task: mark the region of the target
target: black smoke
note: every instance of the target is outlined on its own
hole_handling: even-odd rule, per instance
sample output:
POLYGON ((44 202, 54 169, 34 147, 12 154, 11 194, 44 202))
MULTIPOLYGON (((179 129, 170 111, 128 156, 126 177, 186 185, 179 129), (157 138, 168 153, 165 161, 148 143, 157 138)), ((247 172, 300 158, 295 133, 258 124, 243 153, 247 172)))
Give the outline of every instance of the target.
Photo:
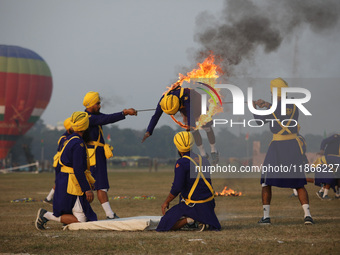
POLYGON ((194 40, 199 43, 201 47, 195 52, 194 61, 199 62, 212 52, 223 59, 222 66, 223 70, 228 74, 232 71, 232 67, 240 64, 243 60, 252 58, 257 48, 261 46, 265 53, 269 53, 278 49, 284 40, 290 40, 294 33, 298 33, 304 29, 311 29, 313 32, 318 33, 329 30, 335 26, 339 21, 340 1, 336 0, 305 0, 299 1, 295 0, 275 1, 226 0, 223 10, 218 17, 206 12, 200 14, 196 19, 196 32, 194 40))

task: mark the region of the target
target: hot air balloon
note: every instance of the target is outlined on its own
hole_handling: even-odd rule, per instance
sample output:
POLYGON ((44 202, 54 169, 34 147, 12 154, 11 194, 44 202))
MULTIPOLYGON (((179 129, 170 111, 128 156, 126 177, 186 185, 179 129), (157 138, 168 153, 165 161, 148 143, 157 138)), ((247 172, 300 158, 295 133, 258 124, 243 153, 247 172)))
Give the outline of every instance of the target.
POLYGON ((43 58, 33 51, 28 49, 16 46, 0 45, 0 159, 4 159, 7 155, 9 151, 19 137, 25 134, 34 124, 38 120, 48 104, 52 93, 52 78, 50 70, 43 58))

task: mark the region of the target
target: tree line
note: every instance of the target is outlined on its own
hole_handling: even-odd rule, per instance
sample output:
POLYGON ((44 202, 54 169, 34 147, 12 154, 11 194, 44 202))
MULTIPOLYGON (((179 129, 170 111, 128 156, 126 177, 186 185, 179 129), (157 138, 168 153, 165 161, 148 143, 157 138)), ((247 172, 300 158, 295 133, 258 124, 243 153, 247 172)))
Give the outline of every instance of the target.
MULTIPOLYGON (((168 126, 162 126, 155 129, 153 135, 143 143, 141 143, 145 130, 136 130, 128 128, 121 129, 116 125, 103 126, 105 139, 107 144, 110 136, 110 143, 114 148, 114 156, 143 156, 152 158, 173 159, 178 157, 176 149, 173 143, 173 138, 176 133, 184 130, 181 128, 174 129, 168 126)), ((48 129, 41 119, 31 129, 28 133, 18 139, 15 145, 11 150, 9 154, 10 160, 18 165, 43 160, 52 160, 57 148, 57 142, 59 138, 65 131, 56 129, 48 129)), ((239 157, 237 158, 251 157, 253 141, 260 141, 261 145, 261 153, 266 151, 273 135, 269 131, 265 131, 259 134, 243 134, 235 135, 226 128, 223 128, 216 132, 216 146, 221 155, 229 157, 239 157)), ((324 136, 307 134, 305 138, 307 142, 307 151, 312 152, 317 152, 324 136)), ((205 136, 205 132, 201 131, 206 150, 209 152, 209 144, 205 136)))

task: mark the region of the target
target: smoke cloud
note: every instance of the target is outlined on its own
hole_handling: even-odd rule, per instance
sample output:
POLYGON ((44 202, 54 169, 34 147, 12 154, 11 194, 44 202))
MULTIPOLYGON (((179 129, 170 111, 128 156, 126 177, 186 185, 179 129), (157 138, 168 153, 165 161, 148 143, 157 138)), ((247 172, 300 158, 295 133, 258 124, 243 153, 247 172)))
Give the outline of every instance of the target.
POLYGON ((122 97, 118 96, 112 96, 104 95, 106 96, 101 96, 101 105, 103 109, 108 110, 110 108, 114 108, 119 106, 125 104, 125 101, 122 97))
POLYGON ((206 12, 200 14, 196 19, 196 32, 194 40, 200 44, 200 49, 195 52, 195 61, 198 62, 207 56, 211 51, 217 56, 222 58, 222 67, 228 76, 232 70, 232 67, 240 64, 243 60, 252 58, 257 48, 262 47, 265 53, 270 53, 278 49, 284 40, 288 40, 296 33, 304 29, 310 28, 313 32, 318 33, 329 30, 335 26, 339 20, 340 6, 340 1, 334 0, 308 0, 298 1, 294 0, 274 1, 227 0, 220 16, 216 17, 206 12))

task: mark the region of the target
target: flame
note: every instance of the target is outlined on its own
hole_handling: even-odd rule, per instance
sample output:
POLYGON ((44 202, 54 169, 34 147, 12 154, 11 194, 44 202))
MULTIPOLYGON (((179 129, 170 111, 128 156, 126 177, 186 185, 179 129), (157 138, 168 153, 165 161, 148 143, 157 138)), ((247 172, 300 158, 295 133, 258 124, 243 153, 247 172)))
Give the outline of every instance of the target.
POLYGON ((213 116, 219 113, 223 112, 223 106, 220 105, 213 102, 213 101, 211 98, 208 100, 209 104, 209 108, 206 114, 204 115, 200 115, 199 119, 196 123, 196 129, 198 129, 200 128, 210 121, 211 121, 213 116))
MULTIPOLYGON (((221 67, 215 63, 215 56, 211 53, 202 63, 197 64, 198 67, 185 75, 179 73, 179 79, 169 87, 167 87, 167 91, 163 93, 165 94, 171 90, 183 85, 184 80, 189 83, 190 81, 197 82, 202 82, 211 86, 216 90, 219 95, 220 89, 216 89, 215 86, 217 78, 219 78, 219 74, 223 74, 221 67)), ((218 113, 223 112, 223 106, 219 104, 216 104, 211 98, 208 100, 209 104, 208 110, 206 115, 201 115, 199 119, 196 123, 196 129, 200 128, 207 123, 212 120, 212 116, 218 113)), ((180 122, 181 121, 176 120, 174 116, 170 117, 179 125, 184 128, 189 128, 185 125, 180 122)))
POLYGON ((221 191, 223 192, 217 193, 219 192, 215 192, 216 196, 241 196, 242 194, 242 192, 237 192, 234 190, 229 188, 229 190, 227 186, 225 186, 223 190, 221 191))

